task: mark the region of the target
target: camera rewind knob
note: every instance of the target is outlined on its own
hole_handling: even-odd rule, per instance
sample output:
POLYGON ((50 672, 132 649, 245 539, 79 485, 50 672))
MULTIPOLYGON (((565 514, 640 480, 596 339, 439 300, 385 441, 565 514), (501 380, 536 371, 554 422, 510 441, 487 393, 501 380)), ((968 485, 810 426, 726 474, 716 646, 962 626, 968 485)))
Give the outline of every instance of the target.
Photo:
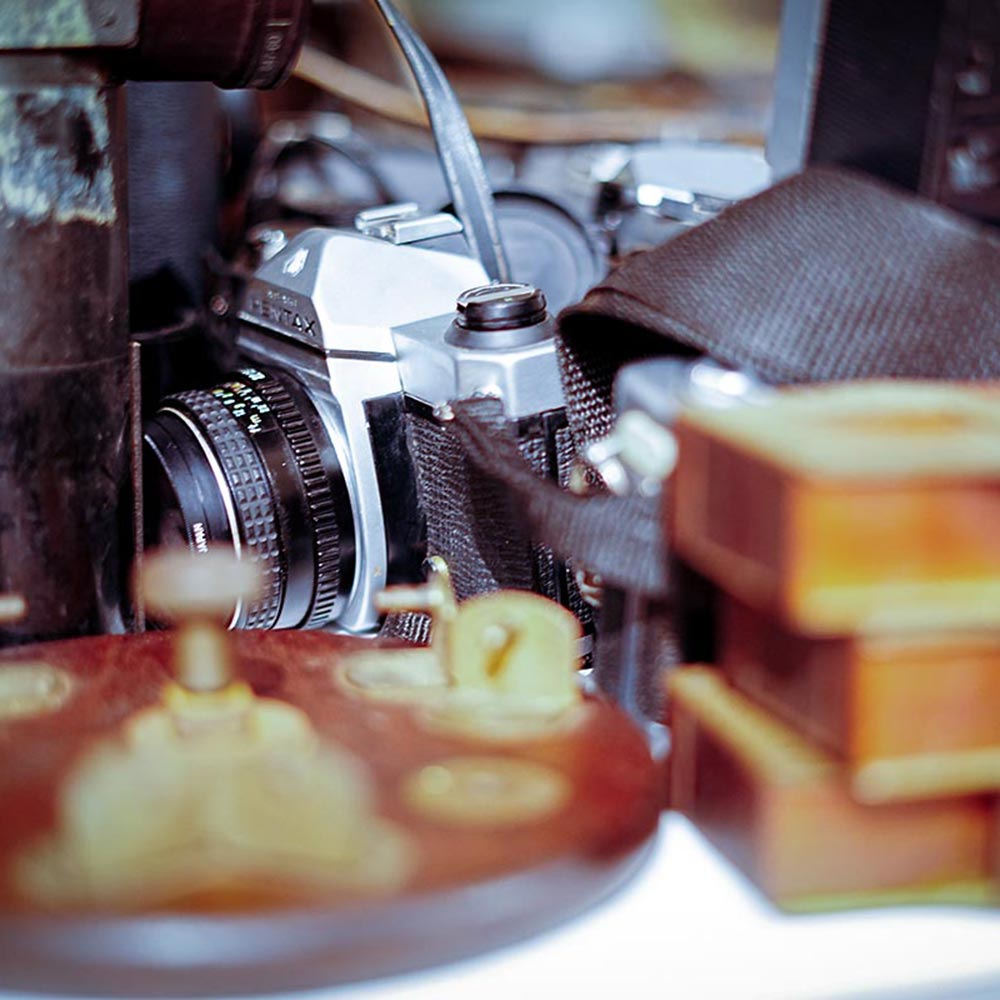
POLYGON ((545 296, 538 288, 528 284, 507 283, 483 286, 468 290, 460 295, 457 302, 457 324, 463 329, 476 332, 519 329, 541 323, 546 318, 547 304, 545 296))

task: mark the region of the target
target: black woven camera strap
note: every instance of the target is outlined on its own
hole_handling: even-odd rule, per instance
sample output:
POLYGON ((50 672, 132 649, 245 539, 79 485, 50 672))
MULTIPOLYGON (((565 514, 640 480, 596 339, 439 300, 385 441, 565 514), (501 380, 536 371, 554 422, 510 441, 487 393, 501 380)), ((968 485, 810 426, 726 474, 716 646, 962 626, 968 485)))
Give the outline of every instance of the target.
MULTIPOLYGON (((606 435, 613 424, 612 382, 620 366, 663 353, 704 353, 732 366, 752 369, 773 384, 879 377, 974 379, 1000 377, 1000 246, 994 233, 923 200, 847 171, 818 167, 742 203, 667 244, 626 260, 605 282, 560 317, 561 355, 569 418, 579 444, 606 435)), ((483 473, 508 484, 536 537, 560 555, 601 574, 607 583, 656 597, 669 592, 660 510, 647 500, 573 497, 536 478, 500 429, 497 404, 478 399, 455 407, 455 429, 470 457, 483 473)))
POLYGON ((607 584, 633 588, 652 594, 667 593, 665 561, 659 558, 661 533, 657 521, 659 502, 645 498, 625 499, 610 496, 584 497, 564 491, 551 481, 539 478, 525 461, 504 420, 500 404, 494 399, 478 398, 454 403, 452 430, 469 459, 484 476, 500 484, 517 499, 517 507, 534 538, 552 547, 557 555, 600 575, 607 584))

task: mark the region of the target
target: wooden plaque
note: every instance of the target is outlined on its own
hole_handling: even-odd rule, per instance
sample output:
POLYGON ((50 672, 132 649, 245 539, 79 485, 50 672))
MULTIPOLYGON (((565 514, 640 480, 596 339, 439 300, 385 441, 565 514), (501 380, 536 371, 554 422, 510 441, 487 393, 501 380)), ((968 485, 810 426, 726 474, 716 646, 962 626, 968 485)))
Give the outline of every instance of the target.
MULTIPOLYGON (((393 876, 373 868, 368 884, 331 885, 294 866, 294 879, 264 855, 259 876, 236 873, 223 886, 202 883, 147 904, 123 871, 112 870, 121 894, 66 897, 53 864, 65 836, 66 791, 88 761, 92 791, 110 795, 96 747, 118 766, 123 722, 157 703, 169 676, 170 636, 104 637, 20 649, 0 654, 0 672, 34 662, 68 675, 72 688, 57 708, 0 720, 0 979, 6 987, 110 994, 256 992, 323 986, 436 963, 530 935, 601 898, 635 871, 656 828, 661 805, 662 778, 639 731, 610 703, 587 698, 573 724, 522 740, 483 739, 428 724, 418 707, 363 699, 345 689, 340 677, 352 655, 372 645, 316 633, 233 633, 239 676, 283 718, 303 713, 317 736, 319 760, 335 755, 350 774, 365 773, 370 784, 371 842, 382 837, 393 876), (480 807, 471 810, 448 792, 455 775, 467 775, 480 807), (497 799, 489 789, 512 772, 523 785, 521 798, 497 799)), ((252 772, 237 804, 249 804, 275 829, 282 830, 282 781, 254 788, 252 772)), ((135 809, 122 814, 131 826, 154 818, 161 775, 154 746, 150 787, 137 787, 135 809)), ((287 833, 329 863, 327 842, 312 843, 308 822, 287 833)), ((228 786, 219 785, 219 813, 210 822, 233 825, 228 786)), ((304 781, 295 754, 283 758, 289 781, 304 781)), ((316 822, 337 825, 342 818, 315 805, 316 822)), ((158 729, 146 720, 139 745, 158 729)), ((204 864, 203 845, 190 848, 204 864)), ((315 803, 294 802, 307 812, 315 803)), ((319 782, 320 800, 330 791, 319 782)))

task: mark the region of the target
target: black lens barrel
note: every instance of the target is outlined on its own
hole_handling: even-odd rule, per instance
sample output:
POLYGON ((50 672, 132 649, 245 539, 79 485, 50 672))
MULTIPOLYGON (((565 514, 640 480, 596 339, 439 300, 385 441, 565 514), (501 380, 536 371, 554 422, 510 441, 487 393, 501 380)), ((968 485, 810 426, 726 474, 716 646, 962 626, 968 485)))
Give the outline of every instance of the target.
POLYGON ((195 13, 193 4, 179 0, 143 0, 137 44, 119 54, 120 69, 127 78, 135 80, 205 80, 226 88, 270 88, 280 83, 290 72, 305 32, 310 0, 200 0, 195 13))
POLYGON ((313 570, 313 584, 308 612, 302 627, 318 627, 330 620, 339 597, 345 594, 353 577, 354 561, 354 534, 349 499, 336 455, 318 413, 294 381, 280 376, 273 376, 258 381, 257 387, 277 420, 290 461, 288 469, 295 472, 295 506, 302 508, 307 530, 293 544, 309 540, 308 550, 313 570))
POLYGON ((247 368, 207 391, 190 391, 167 398, 147 428, 147 519, 151 527, 149 544, 170 544, 170 535, 179 536, 196 553, 215 543, 232 544, 240 558, 251 558, 261 569, 265 583, 259 597, 239 610, 233 627, 255 629, 320 627, 332 619, 353 578, 354 548, 349 498, 336 454, 316 409, 298 383, 283 374, 247 368))

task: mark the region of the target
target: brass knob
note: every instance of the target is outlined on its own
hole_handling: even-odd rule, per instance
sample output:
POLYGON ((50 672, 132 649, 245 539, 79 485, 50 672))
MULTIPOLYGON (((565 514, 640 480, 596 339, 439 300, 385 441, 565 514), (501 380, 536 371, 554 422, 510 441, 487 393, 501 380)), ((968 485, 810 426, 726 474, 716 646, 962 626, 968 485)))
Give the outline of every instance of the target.
POLYGON ((382 613, 417 613, 428 614, 432 621, 432 646, 446 670, 451 674, 451 645, 452 629, 458 614, 458 606, 451 580, 450 570, 445 560, 438 556, 431 556, 426 563, 427 583, 411 586, 405 585, 390 587, 380 592, 375 599, 376 608, 382 613))
POLYGON ((22 595, 18 594, 6 593, 8 594, 0 594, 0 623, 12 623, 21 620, 27 614, 27 603, 22 595))
POLYGON ((225 629, 242 603, 255 597, 260 588, 260 573, 253 563, 235 558, 230 550, 220 548, 196 555, 182 550, 164 550, 148 556, 143 565, 138 582, 139 591, 152 615, 159 620, 176 624, 174 667, 178 682, 190 691, 200 692, 221 690, 231 682, 233 675, 225 629))

